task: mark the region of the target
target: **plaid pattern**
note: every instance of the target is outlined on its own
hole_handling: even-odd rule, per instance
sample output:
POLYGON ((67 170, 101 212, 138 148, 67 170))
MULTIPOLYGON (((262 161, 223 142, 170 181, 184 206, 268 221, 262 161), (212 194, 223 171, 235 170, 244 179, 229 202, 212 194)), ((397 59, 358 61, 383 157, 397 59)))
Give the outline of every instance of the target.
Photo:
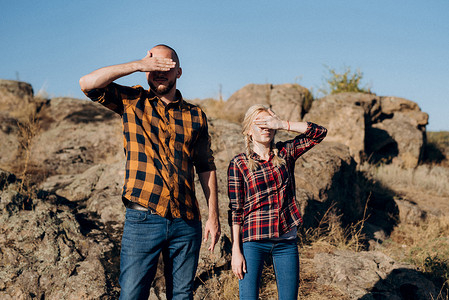
POLYGON ((242 225, 242 242, 274 238, 278 237, 287 232, 294 226, 301 224, 302 220, 296 203, 294 173, 295 161, 304 153, 323 140, 328 132, 324 127, 308 122, 307 131, 291 140, 277 143, 276 147, 279 151, 279 156, 285 159, 286 164, 276 168, 271 162, 272 156, 268 161, 264 161, 254 152, 251 157, 259 161, 260 167, 253 172, 249 171, 248 164, 249 160, 245 153, 238 154, 231 160, 228 170, 228 194, 230 201, 230 225, 242 225))
POLYGON ((128 87, 112 83, 105 88, 82 91, 92 100, 98 102, 121 115, 123 128, 126 163, 125 179, 122 197, 127 201, 131 201, 154 210, 159 215, 165 217, 169 216, 191 220, 200 220, 200 213, 194 189, 194 167, 198 173, 215 170, 214 160, 210 146, 210 138, 208 131, 207 118, 200 108, 184 101, 179 90, 176 94, 178 101, 167 105, 152 92, 144 89, 140 86, 128 87))

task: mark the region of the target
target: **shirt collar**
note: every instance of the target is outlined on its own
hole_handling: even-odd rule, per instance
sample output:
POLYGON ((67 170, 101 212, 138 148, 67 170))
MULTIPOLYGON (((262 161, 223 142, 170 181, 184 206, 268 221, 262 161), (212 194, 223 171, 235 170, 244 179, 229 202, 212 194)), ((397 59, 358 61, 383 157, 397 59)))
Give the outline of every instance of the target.
MULTIPOLYGON (((250 157, 251 158, 258 161, 263 161, 260 156, 256 153, 255 152, 251 152, 250 157)), ((269 161, 273 158, 274 154, 272 150, 270 150, 270 154, 269 161)))
POLYGON ((157 101, 161 104, 165 106, 173 107, 177 107, 184 108, 186 105, 186 103, 182 96, 181 92, 177 89, 175 95, 175 99, 177 99, 177 100, 167 105, 150 89, 147 92, 149 101, 157 101))

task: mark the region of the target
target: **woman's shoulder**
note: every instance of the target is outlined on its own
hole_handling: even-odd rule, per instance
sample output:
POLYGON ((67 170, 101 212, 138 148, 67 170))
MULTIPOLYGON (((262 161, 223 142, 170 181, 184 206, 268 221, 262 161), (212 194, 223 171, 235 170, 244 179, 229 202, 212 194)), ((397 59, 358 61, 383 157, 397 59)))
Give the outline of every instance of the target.
POLYGON ((240 153, 236 155, 235 155, 231 160, 229 165, 232 166, 232 165, 236 166, 240 166, 247 163, 248 160, 247 155, 246 153, 240 153))
POLYGON ((234 156, 231 160, 231 162, 238 162, 240 161, 247 160, 247 156, 246 153, 242 153, 244 152, 240 153, 234 156))

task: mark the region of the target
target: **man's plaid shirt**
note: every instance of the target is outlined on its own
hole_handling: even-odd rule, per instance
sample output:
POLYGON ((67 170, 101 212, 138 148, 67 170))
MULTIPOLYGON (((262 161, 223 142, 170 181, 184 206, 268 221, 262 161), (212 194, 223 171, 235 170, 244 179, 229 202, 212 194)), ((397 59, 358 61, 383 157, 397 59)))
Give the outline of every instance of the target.
POLYGON ((231 225, 242 225, 242 238, 243 242, 274 238, 278 237, 287 232, 294 226, 298 226, 302 221, 299 211, 296 204, 294 175, 295 161, 308 150, 323 140, 327 133, 327 129, 318 125, 308 122, 307 131, 291 140, 277 143, 276 147, 279 151, 279 156, 285 159, 286 164, 276 167, 271 162, 273 154, 268 161, 261 160, 257 154, 253 153, 251 157, 259 161, 259 168, 252 172, 248 168, 249 159, 245 153, 239 154, 231 160, 228 170, 228 194, 230 201, 231 225))
POLYGON ((195 194, 194 181, 194 167, 198 173, 215 170, 214 160, 210 146, 210 139, 206 116, 200 108, 184 101, 179 90, 176 95, 177 101, 167 105, 152 92, 144 89, 140 86, 128 87, 112 83, 105 88, 83 91, 92 100, 98 102, 121 115, 123 128, 126 163, 125 179, 122 197, 127 201, 131 201, 153 210, 159 215, 165 217, 171 214, 172 217, 190 220, 200 220, 200 212, 195 194))

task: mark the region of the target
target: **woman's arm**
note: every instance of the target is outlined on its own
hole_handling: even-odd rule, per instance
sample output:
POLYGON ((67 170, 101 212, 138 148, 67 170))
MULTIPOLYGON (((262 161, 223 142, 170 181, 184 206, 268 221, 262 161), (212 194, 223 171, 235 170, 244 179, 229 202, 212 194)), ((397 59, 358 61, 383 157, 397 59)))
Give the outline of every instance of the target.
POLYGON ((241 226, 239 225, 233 225, 232 228, 232 255, 231 264, 233 272, 238 278, 239 280, 243 279, 244 275, 245 272, 246 274, 246 262, 241 249, 241 226))

